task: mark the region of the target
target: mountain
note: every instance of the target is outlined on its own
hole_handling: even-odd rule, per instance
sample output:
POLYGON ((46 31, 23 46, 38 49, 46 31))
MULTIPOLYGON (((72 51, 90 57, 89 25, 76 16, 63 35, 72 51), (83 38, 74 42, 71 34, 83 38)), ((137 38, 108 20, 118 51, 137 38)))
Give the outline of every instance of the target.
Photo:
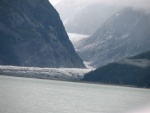
POLYGON ((150 88, 150 51, 145 53, 144 53, 128 59, 123 59, 113 63, 111 63, 107 65, 97 69, 96 70, 85 75, 83 79, 85 81, 92 82, 96 82, 108 84, 125 85, 127 85, 139 87, 145 87, 150 88))
POLYGON ((150 14, 146 13, 142 10, 130 8, 128 7, 129 8, 124 8, 117 13, 115 14, 111 17, 91 36, 83 40, 77 45, 76 46, 77 51, 81 58, 85 61, 90 62, 90 65, 97 68, 105 65, 116 60, 128 57, 133 56, 137 54, 142 53, 149 50, 150 46, 150 31, 149 33, 150 25, 150 14))
POLYGON ((119 10, 121 8, 118 6, 113 5, 109 5, 102 3, 94 3, 96 2, 90 3, 86 2, 82 2, 78 0, 73 1, 63 0, 56 5, 55 6, 55 7, 60 14, 60 18, 61 17, 67 31, 67 32, 72 33, 81 34, 90 35, 94 33, 102 24, 104 22, 111 16, 119 10))
POLYGON ((83 68, 85 67, 82 61, 78 55, 76 53, 73 46, 70 41, 58 14, 57 12, 49 2, 48 0, 1 0, 0 3, 0 65, 11 65, 20 66, 43 67, 70 67, 83 68))

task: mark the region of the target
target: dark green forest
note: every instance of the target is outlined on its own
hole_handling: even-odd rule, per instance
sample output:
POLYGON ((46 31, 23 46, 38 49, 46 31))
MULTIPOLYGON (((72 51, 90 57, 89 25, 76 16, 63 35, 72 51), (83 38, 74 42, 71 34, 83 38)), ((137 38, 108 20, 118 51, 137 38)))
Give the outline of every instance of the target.
POLYGON ((130 58, 131 59, 146 59, 150 60, 150 51, 146 52, 145 52, 135 56, 130 58))
MULTIPOLYGON (((150 88, 150 65, 146 66, 147 67, 142 67, 129 64, 125 64, 117 63, 114 62, 100 68, 96 69, 96 70, 89 73, 84 76, 83 81, 94 82, 102 83, 107 84, 124 85, 126 85, 136 87, 145 87, 150 88)), ((131 58, 132 60, 135 59, 150 59, 150 51, 138 55, 131 58)))

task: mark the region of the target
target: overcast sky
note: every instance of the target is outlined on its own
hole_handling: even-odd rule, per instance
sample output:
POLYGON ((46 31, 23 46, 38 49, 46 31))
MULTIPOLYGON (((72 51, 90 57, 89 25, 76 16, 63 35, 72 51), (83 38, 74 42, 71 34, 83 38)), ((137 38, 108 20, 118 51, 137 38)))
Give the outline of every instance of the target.
POLYGON ((61 0, 49 0, 51 4, 52 3, 54 5, 55 5, 61 0))
MULTIPOLYGON (((150 11, 150 0, 67 0, 70 1, 76 1, 84 3, 90 2, 91 3, 98 3, 96 2, 103 3, 114 4, 118 5, 122 5, 129 6, 138 7, 146 9, 150 11)), ((54 5, 55 5, 59 2, 64 0, 48 0, 54 5)))

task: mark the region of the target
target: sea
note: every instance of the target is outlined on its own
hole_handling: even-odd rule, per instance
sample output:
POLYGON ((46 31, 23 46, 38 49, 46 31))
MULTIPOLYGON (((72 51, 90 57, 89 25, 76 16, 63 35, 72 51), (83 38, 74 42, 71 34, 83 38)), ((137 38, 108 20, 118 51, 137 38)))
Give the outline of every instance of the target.
POLYGON ((0 75, 0 113, 150 113, 150 89, 143 88, 139 88, 127 87, 107 85, 95 84, 82 83, 74 82, 59 81, 28 78, 14 77, 0 75))

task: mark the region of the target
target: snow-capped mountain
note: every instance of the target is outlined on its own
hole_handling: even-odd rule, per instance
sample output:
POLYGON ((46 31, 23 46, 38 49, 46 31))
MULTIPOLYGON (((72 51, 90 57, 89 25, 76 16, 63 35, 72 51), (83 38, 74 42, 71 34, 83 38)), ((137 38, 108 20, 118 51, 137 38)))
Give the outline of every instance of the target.
POLYGON ((150 31, 149 33, 150 27, 150 14, 146 13, 142 10, 135 9, 131 8, 128 7, 121 10, 106 21, 93 35, 85 39, 79 44, 78 43, 77 51, 81 58, 85 61, 91 62, 90 63, 90 65, 95 67, 99 67, 122 58, 128 57, 150 50, 150 31))
POLYGON ((91 2, 82 2, 79 0, 62 0, 56 5, 55 6, 55 7, 59 13, 62 20, 67 31, 67 32, 79 34, 91 35, 93 33, 101 26, 104 21, 106 21, 106 20, 120 9, 120 7, 118 6, 108 4, 91 2))
POLYGON ((59 15, 52 5, 50 4, 48 0, 1 0, 0 3, 0 64, 3 65, 29 66, 34 67, 51 67, 55 68, 60 67, 81 68, 85 67, 82 60, 80 58, 76 53, 73 46, 70 41, 68 36, 60 19, 59 15))

